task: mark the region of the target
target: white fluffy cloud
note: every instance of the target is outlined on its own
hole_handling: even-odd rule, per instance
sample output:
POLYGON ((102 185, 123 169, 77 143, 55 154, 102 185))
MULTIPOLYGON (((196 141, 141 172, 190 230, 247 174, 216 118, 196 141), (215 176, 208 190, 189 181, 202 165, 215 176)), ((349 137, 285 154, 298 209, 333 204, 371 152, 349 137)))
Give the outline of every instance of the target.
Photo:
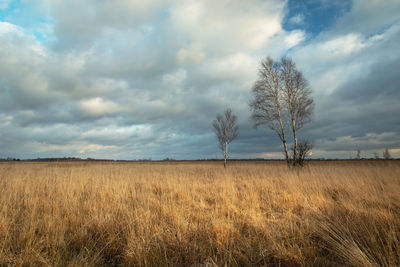
POLYGON ((188 41, 189 47, 194 43, 204 47, 212 53, 230 53, 245 49, 259 49, 263 48, 271 37, 282 30, 281 23, 284 8, 283 3, 276 1, 252 1, 251 3, 240 1, 181 1, 171 8, 171 16, 172 24, 188 41))

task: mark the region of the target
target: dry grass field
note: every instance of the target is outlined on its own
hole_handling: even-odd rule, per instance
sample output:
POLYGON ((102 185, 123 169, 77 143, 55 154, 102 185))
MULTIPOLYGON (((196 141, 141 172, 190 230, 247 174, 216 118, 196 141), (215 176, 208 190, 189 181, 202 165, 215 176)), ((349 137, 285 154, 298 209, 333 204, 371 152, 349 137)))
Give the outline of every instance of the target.
POLYGON ((327 266, 331 265, 362 266, 400 266, 400 161, 350 161, 345 162, 312 162, 302 169, 288 170, 283 162, 231 162, 225 171, 221 163, 213 162, 114 163, 110 162, 68 162, 60 163, 0 162, 0 265, 81 266, 123 265, 132 266, 277 266, 327 266))

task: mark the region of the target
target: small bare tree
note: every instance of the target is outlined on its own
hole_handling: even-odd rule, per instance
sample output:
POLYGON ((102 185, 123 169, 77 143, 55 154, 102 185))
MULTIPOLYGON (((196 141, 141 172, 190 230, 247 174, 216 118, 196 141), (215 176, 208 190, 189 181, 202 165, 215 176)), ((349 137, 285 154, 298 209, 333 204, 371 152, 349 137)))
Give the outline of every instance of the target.
POLYGON ((292 129, 294 145, 293 146, 293 164, 299 163, 304 160, 299 156, 299 146, 297 132, 305 123, 310 122, 314 107, 313 99, 311 97, 311 90, 309 87, 308 82, 300 71, 296 67, 295 63, 289 58, 282 58, 280 64, 280 74, 283 85, 283 97, 286 108, 289 114, 290 124, 292 129))
POLYGON ((356 159, 359 160, 361 159, 361 150, 357 150, 357 152, 356 159))
POLYGON ((223 152, 224 156, 224 167, 226 167, 227 160, 228 156, 228 147, 231 142, 237 137, 238 133, 238 127, 236 124, 237 120, 237 116, 232 114, 232 110, 229 108, 224 111, 224 116, 218 114, 216 119, 213 122, 214 131, 218 139, 220 147, 223 152))
POLYGON ((297 163, 301 166, 305 165, 304 164, 305 159, 309 156, 312 148, 312 144, 310 142, 306 141, 300 141, 298 145, 298 158, 297 163))
POLYGON ((386 161, 387 160, 392 158, 390 153, 389 149, 386 148, 383 152, 383 157, 386 161))
POLYGON ((289 159, 286 136, 284 111, 283 109, 284 105, 283 100, 282 81, 280 77, 280 68, 279 64, 274 62, 269 56, 266 59, 261 61, 261 65, 258 74, 258 79, 253 86, 252 90, 254 98, 249 105, 252 111, 252 117, 255 127, 262 125, 266 125, 276 133, 282 142, 284 151, 285 158, 289 166, 289 159))

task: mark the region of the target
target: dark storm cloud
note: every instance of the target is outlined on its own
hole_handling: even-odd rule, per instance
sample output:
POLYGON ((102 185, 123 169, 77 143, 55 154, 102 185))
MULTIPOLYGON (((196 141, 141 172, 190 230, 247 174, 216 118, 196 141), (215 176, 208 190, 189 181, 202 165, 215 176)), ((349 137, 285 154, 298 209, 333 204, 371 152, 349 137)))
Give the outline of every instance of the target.
MULTIPOLYGON (((381 150, 385 147, 396 148, 400 146, 400 137, 399 117, 395 115, 400 112, 398 101, 400 96, 399 84, 400 78, 397 72, 400 61, 400 56, 397 49, 400 38, 400 25, 392 23, 386 18, 381 21, 378 33, 375 26, 369 29, 360 21, 360 31, 354 32, 354 28, 359 24, 354 22, 346 28, 340 23, 330 32, 326 32, 307 45, 294 52, 294 56, 302 66, 306 66, 308 76, 314 88, 317 106, 313 124, 306 127, 305 131, 307 136, 312 137, 319 150, 326 151, 342 151, 340 155, 350 155, 343 151, 353 151, 359 149, 368 150, 371 157, 373 150, 381 150), (313 57, 309 56, 312 49, 313 57)), ((360 10, 355 10, 342 18, 341 21, 350 20, 354 13, 359 15, 360 10)), ((378 23, 376 18, 370 18, 378 23)), ((376 12, 381 15, 381 10, 376 12)))
POLYGON ((400 2, 396 0, 372 1, 354 0, 352 3, 351 12, 350 14, 339 18, 334 28, 334 32, 338 33, 349 32, 359 32, 365 34, 378 33, 384 31, 387 27, 400 22, 399 14, 400 2))

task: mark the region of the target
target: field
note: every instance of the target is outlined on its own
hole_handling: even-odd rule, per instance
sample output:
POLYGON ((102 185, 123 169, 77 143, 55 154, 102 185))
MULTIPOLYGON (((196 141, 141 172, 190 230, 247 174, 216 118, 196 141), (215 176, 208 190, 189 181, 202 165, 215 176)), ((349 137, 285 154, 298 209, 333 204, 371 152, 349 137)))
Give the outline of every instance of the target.
POLYGON ((302 169, 288 169, 283 162, 231 162, 225 171, 220 162, 149 162, 123 163, 101 162, 18 162, 0 162, 0 265, 87 266, 115 265, 142 266, 276 266, 319 266, 334 265, 367 266, 400 266, 400 161, 332 161, 328 162, 311 162, 302 169))

